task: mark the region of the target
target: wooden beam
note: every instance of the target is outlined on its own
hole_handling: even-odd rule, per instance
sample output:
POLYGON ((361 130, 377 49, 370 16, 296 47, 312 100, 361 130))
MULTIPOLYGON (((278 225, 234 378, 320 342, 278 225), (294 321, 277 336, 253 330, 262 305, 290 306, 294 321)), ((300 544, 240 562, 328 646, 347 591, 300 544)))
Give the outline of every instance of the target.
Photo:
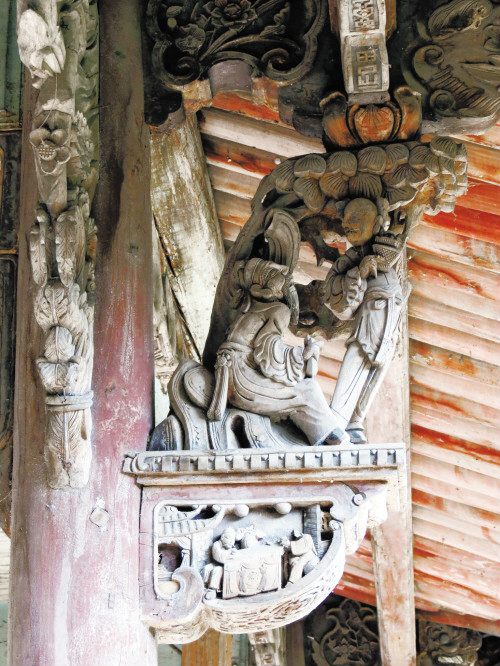
POLYGON ((231 635, 220 633, 210 628, 201 638, 194 642, 183 645, 182 658, 182 666, 231 666, 231 635))
POLYGON ((194 340, 199 356, 201 356, 210 323, 210 316, 216 288, 224 262, 224 252, 220 228, 195 115, 188 116, 181 125, 166 132, 151 131, 151 199, 155 222, 167 262, 170 283, 179 309, 194 340))
POLYGON ((372 545, 378 618, 380 647, 382 666, 413 666, 416 660, 415 609, 413 571, 413 546, 411 508, 410 459, 409 455, 410 433, 409 402, 409 354, 408 329, 404 312, 401 339, 385 379, 374 401, 367 418, 367 429, 368 441, 373 443, 385 441, 404 441, 407 446, 407 459, 408 469, 406 494, 400 512, 391 514, 386 522, 372 530, 372 545))
MULTIPOLYGON (((26 243, 36 203, 34 166, 27 131, 25 135, 21 195, 20 260, 18 291, 18 336, 14 441, 13 508, 9 638, 9 664, 49 664, 53 666, 155 665, 158 657, 154 637, 140 619, 138 550, 140 491, 133 478, 121 472, 124 455, 131 447, 144 448, 151 426, 151 394, 153 374, 152 339, 151 215, 149 200, 149 165, 147 129, 143 124, 142 59, 140 49, 140 9, 137 0, 118 0, 100 5, 101 58, 105 65, 101 78, 101 154, 102 176, 94 202, 98 229, 95 340, 93 432, 94 452, 90 481, 80 490, 52 490, 47 485, 43 457, 44 411, 34 367, 41 336, 28 303, 32 288, 26 243)), ((31 127, 31 86, 26 86, 26 129, 31 127)))

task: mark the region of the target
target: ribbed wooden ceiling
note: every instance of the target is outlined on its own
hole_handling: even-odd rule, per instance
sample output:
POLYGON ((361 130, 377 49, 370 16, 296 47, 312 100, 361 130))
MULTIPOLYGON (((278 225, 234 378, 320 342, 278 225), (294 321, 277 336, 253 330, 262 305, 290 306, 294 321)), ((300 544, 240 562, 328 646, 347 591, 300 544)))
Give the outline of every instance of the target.
MULTIPOLYGON (((408 267, 412 290, 409 302, 411 401, 411 435, 415 587, 417 608, 461 613, 495 621, 500 617, 500 176, 500 125, 480 137, 460 137, 467 144, 469 159, 469 191, 458 202, 454 213, 425 217, 410 239, 408 267)), ((320 140, 309 139, 280 124, 276 113, 266 107, 259 107, 234 96, 218 96, 211 109, 203 109, 198 117, 221 225, 226 242, 232 242, 250 215, 250 202, 261 178, 285 158, 310 152, 325 152, 320 140)), ((350 557, 338 592, 375 604, 375 595, 370 542, 368 538, 357 553, 350 557)), ((319 379, 327 397, 331 397, 344 350, 343 342, 331 341, 324 346, 319 379)), ((313 253, 304 247, 295 280, 302 283, 325 275, 329 266, 317 267, 313 253)))

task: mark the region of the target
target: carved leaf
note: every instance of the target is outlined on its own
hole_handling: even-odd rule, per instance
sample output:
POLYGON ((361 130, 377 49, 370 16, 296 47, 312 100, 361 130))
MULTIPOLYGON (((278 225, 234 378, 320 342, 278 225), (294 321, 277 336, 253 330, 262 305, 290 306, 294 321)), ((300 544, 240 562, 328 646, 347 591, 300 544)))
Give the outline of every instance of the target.
POLYGON ((314 177, 318 178, 324 174, 326 169, 326 162, 324 158, 316 154, 309 154, 298 159, 295 164, 294 172, 296 177, 314 177))
POLYGON ((408 160, 409 156, 409 151, 407 147, 403 144, 392 144, 387 146, 385 150, 386 154, 387 162, 386 171, 392 171, 399 165, 405 164, 408 160))
POLYGON ((74 355, 75 349, 70 331, 63 327, 57 326, 52 328, 51 328, 46 338, 44 349, 45 356, 51 363, 66 363, 74 355))
POLYGON ((82 198, 83 209, 81 206, 76 206, 61 214, 58 218, 55 224, 55 233, 56 255, 60 277, 64 285, 68 286, 77 279, 83 266, 87 249, 86 245, 84 215, 86 197, 82 198))
POLYGON ((301 177, 296 180, 294 186, 294 190, 298 196, 302 198, 307 207, 313 212, 319 212, 322 208, 325 202, 325 197, 321 191, 317 179, 310 177, 301 177))
POLYGON ((383 148, 375 146, 371 146, 363 149, 358 154, 358 171, 365 172, 369 172, 373 174, 383 174, 386 169, 386 162, 387 164, 386 154, 383 148))
POLYGON ((36 284, 43 285, 47 280, 47 261, 46 250, 45 227, 35 223, 31 228, 29 245, 30 249, 30 255, 33 277, 36 284))
POLYGON ((410 164, 404 164, 399 166, 392 172, 384 175, 383 179, 385 183, 391 187, 401 187, 405 185, 411 185, 416 186, 424 182, 428 177, 426 171, 413 168, 410 164))
POLYGON ((354 115, 354 125, 359 136, 362 142, 366 144, 372 142, 385 141, 389 139, 393 131, 395 123, 395 116, 393 110, 387 106, 379 107, 373 104, 359 108, 354 115))
POLYGON ((365 197, 371 199, 375 199, 381 195, 382 191, 382 183, 379 176, 371 173, 360 173, 349 179, 349 192, 352 197, 365 197))
POLYGON ((350 177, 356 174, 358 166, 357 158, 353 153, 346 151, 336 152, 329 157, 327 161, 327 167, 328 171, 335 173, 341 172, 346 176, 350 177))
POLYGON ((277 166, 272 172, 272 176, 276 185, 276 189, 281 195, 292 191, 295 180, 294 169, 294 160, 286 160, 277 166))
POLYGON ((393 210, 407 204, 411 202, 415 196, 417 191, 411 186, 408 185, 400 188, 392 188, 388 187, 386 195, 390 205, 390 210, 393 210))
POLYGON ((434 174, 439 173, 439 165, 438 158, 431 151, 428 146, 420 145, 415 147, 411 150, 409 162, 412 166, 418 169, 422 169, 425 168, 429 173, 434 174))
POLYGON ((434 155, 450 159, 454 159, 457 154, 457 144, 451 139, 447 137, 434 137, 430 144, 430 149, 434 155))
POLYGON ((324 193, 338 200, 347 197, 349 190, 349 182, 347 177, 337 171, 337 173, 327 172, 322 177, 320 180, 320 187, 324 193))

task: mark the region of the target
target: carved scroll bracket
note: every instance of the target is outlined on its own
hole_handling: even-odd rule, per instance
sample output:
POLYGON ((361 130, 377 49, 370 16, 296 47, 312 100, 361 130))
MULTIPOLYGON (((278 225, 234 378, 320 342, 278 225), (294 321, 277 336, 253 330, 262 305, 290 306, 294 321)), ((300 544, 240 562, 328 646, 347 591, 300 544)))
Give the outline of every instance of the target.
POLYGON ((43 354, 36 362, 46 395, 47 417, 45 448, 49 486, 56 488, 81 488, 88 482, 91 460, 91 429, 90 408, 92 404, 91 382, 93 354, 94 271, 96 247, 96 226, 89 213, 97 177, 98 135, 98 23, 97 2, 93 0, 61 4, 54 1, 41 2, 38 10, 26 9, 18 17, 18 43, 21 59, 31 73, 33 86, 39 90, 30 139, 34 154, 39 198, 35 221, 30 232, 30 253, 33 278, 35 284, 34 309, 36 320, 45 333, 43 354))

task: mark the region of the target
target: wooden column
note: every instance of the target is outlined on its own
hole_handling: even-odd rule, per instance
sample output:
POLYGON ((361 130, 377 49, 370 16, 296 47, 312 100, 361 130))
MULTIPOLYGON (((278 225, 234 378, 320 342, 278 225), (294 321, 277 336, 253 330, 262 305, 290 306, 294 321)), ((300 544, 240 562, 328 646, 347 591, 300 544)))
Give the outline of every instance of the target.
POLYGON ((182 655, 182 666, 231 666, 231 635, 225 634, 210 629, 197 641, 184 645, 182 655))
MULTIPOLYGON (((95 357, 93 383, 94 456, 89 484, 81 490, 53 490, 48 487, 43 456, 44 414, 34 360, 40 355, 40 331, 33 317, 29 295, 32 287, 28 262, 27 234, 33 219, 37 191, 32 158, 25 135, 21 192, 21 216, 13 486, 13 505, 9 664, 13 665, 54 666, 153 666, 156 662, 156 648, 150 630, 141 623, 139 610, 138 557, 140 491, 133 478, 120 473, 125 451, 144 448, 151 424, 152 368, 151 216, 149 202, 148 134, 143 123, 143 100, 138 1, 116 0, 101 3, 101 173, 93 213, 98 225, 98 248, 96 288, 95 357)), ((26 85, 25 128, 31 127, 32 87, 26 85)))
POLYGON ((403 330, 395 355, 382 385, 369 412, 367 422, 368 439, 370 443, 387 442, 405 442, 407 446, 407 490, 404 504, 400 512, 389 514, 388 520, 372 530, 372 542, 379 631, 382 666, 412 666, 416 659, 415 612, 413 572, 413 544, 410 466, 409 366, 407 312, 403 316, 403 330))

